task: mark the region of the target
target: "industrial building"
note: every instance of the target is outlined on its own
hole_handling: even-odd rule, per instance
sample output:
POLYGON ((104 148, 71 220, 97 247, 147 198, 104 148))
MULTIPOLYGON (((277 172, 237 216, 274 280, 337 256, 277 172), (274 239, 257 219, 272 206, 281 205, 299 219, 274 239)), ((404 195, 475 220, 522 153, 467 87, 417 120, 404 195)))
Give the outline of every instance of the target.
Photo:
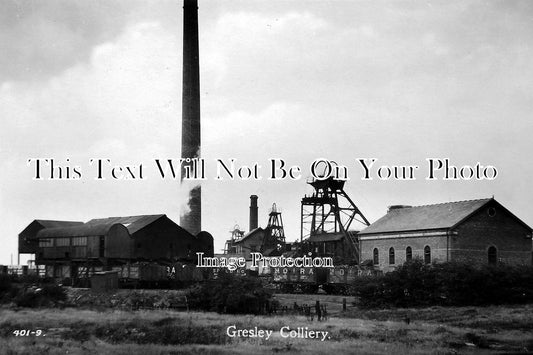
POLYGON ((532 265, 532 229, 493 198, 453 202, 412 207, 403 205, 391 206, 386 214, 357 235, 360 243, 362 261, 371 260, 374 265, 384 271, 389 271, 413 258, 421 258, 425 263, 440 262, 466 262, 478 265, 495 264, 500 262, 512 265, 532 265))
POLYGON ((290 246, 286 244, 281 212, 274 203, 269 212, 269 219, 265 228, 258 227, 258 195, 250 195, 250 206, 249 233, 242 232, 237 225, 234 228, 231 239, 226 241, 224 254, 236 254, 243 257, 247 260, 251 258, 250 254, 253 252, 260 252, 266 256, 271 256, 280 255, 287 250, 290 246))
POLYGON ((35 220, 27 226, 19 235, 18 242, 18 246, 19 254, 36 254, 38 247, 38 240, 36 236, 39 231, 46 228, 52 228, 67 227, 79 225, 83 225, 83 222, 73 221, 40 220, 35 220))
POLYGON ((69 277, 74 278, 78 277, 81 269, 88 273, 96 271, 110 270, 113 266, 145 261, 150 262, 168 262, 183 261, 190 262, 194 261, 197 252, 203 252, 206 256, 213 255, 213 238, 208 232, 200 232, 196 237, 179 226, 163 214, 147 215, 93 219, 85 223, 79 222, 33 220, 19 235, 19 252, 35 254, 35 265, 46 265, 46 276, 61 278, 69 277))

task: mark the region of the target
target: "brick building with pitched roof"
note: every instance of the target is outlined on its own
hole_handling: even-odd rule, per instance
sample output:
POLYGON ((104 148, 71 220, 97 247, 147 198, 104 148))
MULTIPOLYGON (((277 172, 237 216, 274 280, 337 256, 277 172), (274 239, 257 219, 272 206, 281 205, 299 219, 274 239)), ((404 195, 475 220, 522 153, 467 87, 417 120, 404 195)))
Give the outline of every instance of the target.
POLYGON ((493 198, 471 200, 420 206, 391 206, 387 214, 359 233, 362 261, 372 260, 374 265, 385 271, 389 271, 408 260, 419 257, 427 263, 453 261, 474 263, 478 265, 502 263, 517 265, 532 265, 532 229, 493 198))

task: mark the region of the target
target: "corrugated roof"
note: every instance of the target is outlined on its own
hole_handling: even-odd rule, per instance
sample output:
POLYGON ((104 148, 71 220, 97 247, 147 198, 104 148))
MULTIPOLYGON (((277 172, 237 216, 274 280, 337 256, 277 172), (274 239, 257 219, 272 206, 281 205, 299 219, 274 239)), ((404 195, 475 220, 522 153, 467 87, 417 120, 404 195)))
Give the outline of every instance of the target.
POLYGON ((36 219, 38 220, 34 220, 43 226, 43 227, 48 228, 66 227, 85 224, 83 223, 85 222, 75 221, 66 221, 52 220, 48 220, 36 219))
POLYGON ((117 217, 112 217, 96 219, 93 219, 87 222, 86 225, 106 225, 110 226, 118 223, 123 224, 128 230, 130 234, 132 234, 145 227, 160 218, 166 216, 163 214, 159 214, 155 215, 141 215, 137 216, 117 217))
POLYGON ((122 224, 127 228, 130 235, 147 226, 160 218, 165 216, 163 213, 158 215, 145 215, 121 217, 113 217, 97 219, 93 219, 83 224, 83 223, 70 226, 47 228, 41 230, 37 235, 38 238, 61 237, 92 236, 97 236, 106 235, 111 227, 116 224, 122 224))
POLYGON ((486 199, 470 200, 419 206, 411 207, 407 207, 391 210, 384 216, 359 233, 359 235, 381 233, 411 231, 433 229, 446 229, 454 226, 466 218, 493 199, 489 198, 486 199))
POLYGON ((47 228, 40 230, 37 235, 38 238, 46 238, 69 237, 92 236, 101 236, 106 235, 110 228, 111 228, 112 224, 99 224, 91 225, 83 224, 69 227, 47 228))
POLYGON ((240 243, 244 241, 255 234, 259 232, 263 232, 264 231, 263 228, 259 227, 257 228, 256 228, 246 234, 241 238, 239 240, 235 241, 235 245, 236 244, 240 243))

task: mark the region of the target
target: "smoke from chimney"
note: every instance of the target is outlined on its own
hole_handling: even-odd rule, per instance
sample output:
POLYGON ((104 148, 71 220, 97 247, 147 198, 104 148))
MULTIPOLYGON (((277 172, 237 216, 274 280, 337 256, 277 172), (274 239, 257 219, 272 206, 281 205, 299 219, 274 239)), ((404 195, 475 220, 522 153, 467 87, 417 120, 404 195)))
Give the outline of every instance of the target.
POLYGON ((249 230, 252 231, 252 230, 257 228, 258 226, 258 206, 257 204, 258 196, 254 195, 250 195, 250 205, 249 226, 249 230))
MULTIPOLYGON (((200 94, 199 61, 198 18, 198 4, 197 0, 184 0, 183 44, 183 74, 182 109, 182 143, 181 154, 182 158, 188 158, 192 159, 200 157, 200 148, 201 144, 200 133, 200 94)), ((190 190, 189 197, 189 212, 183 215, 180 219, 180 226, 196 236, 201 230, 201 186, 195 186, 190 190)), ((182 179, 183 179, 185 167, 189 164, 185 163, 182 166, 182 179)))

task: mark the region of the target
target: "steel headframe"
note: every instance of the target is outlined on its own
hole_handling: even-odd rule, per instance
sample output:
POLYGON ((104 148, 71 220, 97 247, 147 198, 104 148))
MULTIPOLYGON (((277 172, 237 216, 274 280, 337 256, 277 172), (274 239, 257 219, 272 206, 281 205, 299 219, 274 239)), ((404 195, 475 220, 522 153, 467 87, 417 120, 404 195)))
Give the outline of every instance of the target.
POLYGON ((301 203, 301 243, 312 235, 325 234, 343 234, 348 243, 352 249, 354 258, 359 261, 359 249, 358 242, 354 234, 348 232, 354 221, 366 226, 370 224, 366 218, 344 190, 345 181, 336 179, 331 177, 322 180, 314 179, 307 182, 315 189, 311 196, 303 196, 301 203))
POLYGON ((263 244, 262 245, 262 251, 274 248, 278 252, 282 252, 284 248, 286 243, 285 239, 283 223, 281 215, 281 211, 277 207, 275 203, 274 203, 271 210, 269 214, 269 218, 267 226, 265 231, 263 244))

